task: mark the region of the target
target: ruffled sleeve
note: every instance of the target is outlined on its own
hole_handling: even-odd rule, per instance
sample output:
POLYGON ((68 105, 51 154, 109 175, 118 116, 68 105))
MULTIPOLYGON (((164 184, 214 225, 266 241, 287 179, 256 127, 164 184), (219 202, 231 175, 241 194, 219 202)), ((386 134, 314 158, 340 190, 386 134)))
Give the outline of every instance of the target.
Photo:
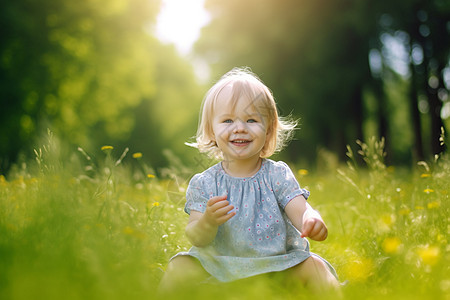
POLYGON ((208 199, 205 193, 204 181, 204 177, 200 174, 196 174, 191 180, 188 186, 186 193, 186 200, 185 209, 184 209, 187 214, 190 214, 191 210, 194 210, 202 213, 206 210, 206 206, 208 199))
POLYGON ((308 190, 301 188, 299 184, 292 171, 286 163, 279 161, 274 164, 271 173, 272 188, 274 192, 277 199, 279 205, 283 208, 294 198, 301 195, 303 195, 307 200, 310 194, 308 190))

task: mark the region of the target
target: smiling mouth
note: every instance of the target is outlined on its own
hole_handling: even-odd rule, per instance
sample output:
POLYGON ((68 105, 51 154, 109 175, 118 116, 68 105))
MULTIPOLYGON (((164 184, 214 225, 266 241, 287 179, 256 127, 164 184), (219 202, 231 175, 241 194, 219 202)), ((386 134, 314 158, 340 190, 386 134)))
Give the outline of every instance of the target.
POLYGON ((235 139, 237 140, 233 140, 229 142, 236 146, 245 146, 251 143, 251 140, 239 139, 235 139))

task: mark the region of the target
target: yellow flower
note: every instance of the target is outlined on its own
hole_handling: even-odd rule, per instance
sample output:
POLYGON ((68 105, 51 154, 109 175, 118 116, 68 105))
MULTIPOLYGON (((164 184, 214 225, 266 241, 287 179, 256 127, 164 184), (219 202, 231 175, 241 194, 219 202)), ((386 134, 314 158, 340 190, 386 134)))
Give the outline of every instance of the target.
POLYGON ((395 254, 399 252, 401 248, 402 244, 400 239, 397 237, 388 237, 383 241, 382 246, 383 249, 386 253, 391 254, 395 254))
POLYGON ((440 249, 436 246, 431 246, 428 245, 420 247, 417 251, 417 253, 423 262, 424 263, 428 265, 434 265, 439 261, 440 257, 440 249))
POLYGON ((399 214, 403 216, 409 215, 410 211, 411 212, 409 208, 404 208, 399 210, 399 214))
POLYGON ((151 206, 156 207, 160 205, 160 203, 159 202, 155 202, 151 204, 153 205, 151 206))
POLYGON ((155 175, 151 174, 147 174, 147 177, 150 178, 155 178, 155 175))
POLYGON ((137 153, 132 154, 132 157, 136 159, 141 158, 143 156, 141 152, 137 152, 137 153))
POLYGON ((300 169, 299 168, 298 173, 300 176, 304 176, 308 175, 309 171, 308 173, 308 170, 304 169, 300 169))
POLYGON ((425 193, 429 194, 434 192, 434 190, 433 189, 427 188, 428 189, 424 189, 424 193, 425 193))
POLYGON ((431 177, 431 174, 425 173, 423 173, 423 175, 422 173, 420 177, 422 178, 426 178, 431 177))
POLYGON ((113 146, 105 145, 106 146, 102 146, 101 149, 101 150, 105 152, 113 150, 114 148, 113 146))
POLYGON ((428 203, 427 206, 428 209, 439 208, 440 206, 440 202, 438 201, 435 201, 428 203))

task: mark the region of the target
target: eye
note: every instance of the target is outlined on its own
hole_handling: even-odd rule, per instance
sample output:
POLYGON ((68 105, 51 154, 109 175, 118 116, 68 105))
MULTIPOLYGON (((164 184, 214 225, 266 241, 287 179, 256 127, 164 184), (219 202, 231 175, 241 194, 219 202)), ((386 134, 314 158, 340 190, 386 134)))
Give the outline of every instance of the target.
POLYGON ((234 122, 230 119, 227 119, 222 122, 224 123, 232 123, 234 122))
POLYGON ((253 119, 249 119, 248 118, 247 123, 257 123, 257 120, 253 119))

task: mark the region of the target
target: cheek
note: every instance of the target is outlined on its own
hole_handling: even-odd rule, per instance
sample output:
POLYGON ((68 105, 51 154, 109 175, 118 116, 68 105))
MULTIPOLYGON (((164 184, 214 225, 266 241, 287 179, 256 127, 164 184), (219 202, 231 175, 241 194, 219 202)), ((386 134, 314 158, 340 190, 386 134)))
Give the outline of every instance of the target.
POLYGON ((256 125, 258 126, 254 128, 254 132, 261 136, 266 135, 264 136, 268 136, 269 132, 264 125, 260 124, 258 125, 256 125))
POLYGON ((216 139, 226 138, 227 137, 229 133, 229 129, 228 126, 218 125, 217 124, 214 128, 214 135, 216 139))

